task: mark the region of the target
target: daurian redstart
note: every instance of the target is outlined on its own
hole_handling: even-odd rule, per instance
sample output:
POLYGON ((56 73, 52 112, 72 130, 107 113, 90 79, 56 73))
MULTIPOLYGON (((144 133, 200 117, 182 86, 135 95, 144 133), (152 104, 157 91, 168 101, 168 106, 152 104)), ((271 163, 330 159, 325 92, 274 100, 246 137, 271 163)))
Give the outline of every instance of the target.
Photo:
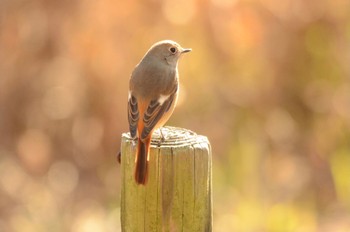
POLYGON ((135 179, 138 184, 146 185, 148 177, 148 166, 151 137, 154 130, 163 126, 167 121, 171 115, 175 107, 177 100, 179 88, 178 71, 177 67, 179 58, 185 53, 189 52, 192 50, 183 48, 177 43, 170 40, 165 40, 156 43, 150 48, 140 62, 135 68, 131 76, 129 85, 128 106, 128 118, 131 137, 138 140, 137 152, 135 160, 136 165, 135 172, 135 179))

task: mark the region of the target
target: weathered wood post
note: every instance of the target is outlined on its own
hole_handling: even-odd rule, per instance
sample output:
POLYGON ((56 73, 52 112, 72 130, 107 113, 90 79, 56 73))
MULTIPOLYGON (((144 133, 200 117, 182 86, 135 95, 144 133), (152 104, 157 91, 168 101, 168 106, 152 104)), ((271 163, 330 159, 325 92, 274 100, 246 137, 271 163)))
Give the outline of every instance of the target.
POLYGON ((188 232, 205 232, 212 231, 212 190, 211 169, 212 161, 210 144, 207 138, 196 134, 188 130, 179 128, 169 127, 165 127, 161 130, 166 138, 159 147, 160 134, 156 130, 152 138, 149 168, 149 176, 147 186, 137 185, 134 179, 134 173, 136 145, 130 138, 129 132, 122 135, 121 158, 122 186, 121 191, 121 221, 122 231, 127 232, 151 232, 155 231, 162 232, 175 232, 179 231, 188 232))

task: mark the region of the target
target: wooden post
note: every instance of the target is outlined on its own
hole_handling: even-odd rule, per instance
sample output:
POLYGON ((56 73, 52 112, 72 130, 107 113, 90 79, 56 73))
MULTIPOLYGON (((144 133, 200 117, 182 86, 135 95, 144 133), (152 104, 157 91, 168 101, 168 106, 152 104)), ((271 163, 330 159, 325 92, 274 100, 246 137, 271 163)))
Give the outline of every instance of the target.
POLYGON ((134 177, 136 142, 131 140, 129 132, 122 135, 121 158, 122 186, 121 191, 121 221, 122 231, 127 232, 175 232, 180 231, 187 232, 208 232, 212 231, 212 189, 211 173, 212 161, 210 144, 207 138, 196 134, 186 129, 170 127, 163 127, 162 132, 165 137, 165 141, 159 146, 160 136, 158 129, 153 135, 151 145, 148 182, 145 186, 136 184, 134 177))

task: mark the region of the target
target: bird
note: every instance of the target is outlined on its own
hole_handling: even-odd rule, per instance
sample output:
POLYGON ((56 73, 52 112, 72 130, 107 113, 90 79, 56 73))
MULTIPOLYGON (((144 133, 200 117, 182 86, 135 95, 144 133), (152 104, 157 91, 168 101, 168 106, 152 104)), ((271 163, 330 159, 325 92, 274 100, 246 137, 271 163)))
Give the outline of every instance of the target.
POLYGON ((178 96, 179 88, 178 62, 180 57, 185 53, 189 52, 193 49, 187 48, 182 48, 177 42, 170 40, 162 40, 152 45, 134 69, 131 75, 129 83, 128 102, 128 118, 130 135, 133 140, 137 141, 137 147, 135 159, 135 170, 134 174, 135 180, 138 185, 146 185, 148 178, 148 164, 150 157, 150 144, 153 132, 157 129, 162 127, 168 120, 172 114, 176 104, 178 96))

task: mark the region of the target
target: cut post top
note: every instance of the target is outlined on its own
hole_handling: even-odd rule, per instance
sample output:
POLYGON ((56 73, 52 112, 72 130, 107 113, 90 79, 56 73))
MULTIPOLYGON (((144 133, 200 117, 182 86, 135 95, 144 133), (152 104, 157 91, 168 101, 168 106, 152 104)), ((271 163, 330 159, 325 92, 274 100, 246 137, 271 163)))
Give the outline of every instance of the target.
MULTIPOLYGON (((175 127, 166 126, 156 130, 153 133, 151 141, 151 147, 169 147, 186 146, 194 144, 202 143, 206 143, 209 144, 207 137, 199 135, 192 131, 187 129, 175 127), (162 141, 162 137, 161 133, 163 134, 164 138, 162 141)), ((126 141, 131 140, 132 140, 129 131, 128 133, 124 133, 122 134, 122 138, 126 139, 126 141)))

